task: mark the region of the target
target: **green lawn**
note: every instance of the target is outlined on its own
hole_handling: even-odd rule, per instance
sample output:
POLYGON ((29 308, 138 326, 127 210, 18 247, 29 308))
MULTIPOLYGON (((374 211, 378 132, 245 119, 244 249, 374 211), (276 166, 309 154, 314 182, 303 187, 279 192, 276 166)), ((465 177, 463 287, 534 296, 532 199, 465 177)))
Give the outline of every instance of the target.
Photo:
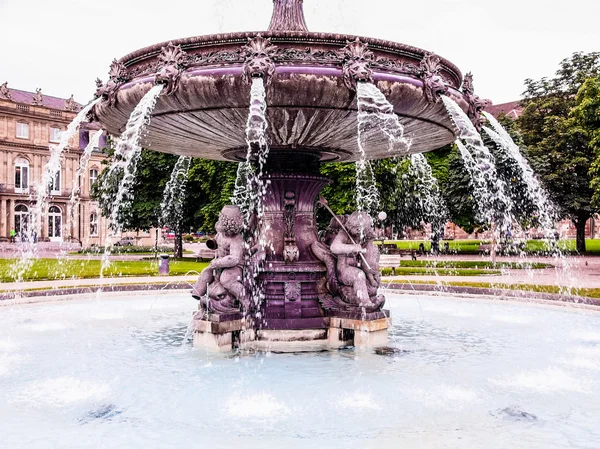
MULTIPOLYGON (((448 242, 450 251, 460 254, 479 254, 479 248, 480 244, 488 244, 490 241, 478 240, 452 240, 443 242, 448 242)), ((408 241, 406 240, 386 240, 385 243, 392 243, 402 250, 413 250, 418 251, 420 243, 423 243, 427 252, 431 249, 431 241, 415 240, 408 241)), ((535 253, 547 250, 546 243, 542 240, 527 240, 524 250, 528 253, 535 253)), ((600 239, 586 239, 586 253, 594 255, 600 255, 600 239)), ((560 240, 558 246, 561 250, 569 252, 575 252, 576 244, 573 238, 568 240, 560 240)))
POLYGON ((517 269, 526 269, 530 268, 535 269, 551 268, 554 265, 543 263, 509 262, 498 262, 494 263, 486 260, 474 261, 430 260, 400 260, 400 267, 426 267, 439 269, 444 268, 473 269, 500 269, 504 268, 517 269))
MULTIPOLYGON (((23 275, 23 280, 45 280, 95 278, 100 277, 101 260, 68 260, 46 259, 37 259, 23 275)), ((158 263, 153 260, 150 261, 114 261, 104 273, 104 277, 139 276, 151 276, 158 275, 158 263)), ((170 261, 170 275, 176 275, 195 274, 205 268, 209 263, 183 260, 170 261)), ((0 281, 5 282, 15 282, 15 259, 0 259, 0 281)))
MULTIPOLYGON (((431 284, 435 285, 440 284, 443 286, 458 286, 482 288, 493 288, 511 290, 521 290, 535 292, 545 293, 564 294, 568 293, 565 289, 554 285, 517 284, 497 284, 478 282, 462 282, 456 281, 438 283, 434 281, 421 281, 393 280, 392 283, 431 284)), ((582 288, 578 289, 572 289, 571 294, 592 298, 600 298, 600 288, 582 288)))
POLYGON ((381 270, 383 276, 399 275, 429 275, 452 276, 469 276, 492 275, 497 275, 501 274, 501 270, 479 269, 452 269, 440 268, 440 269, 428 267, 395 267, 393 268, 384 268, 381 270))

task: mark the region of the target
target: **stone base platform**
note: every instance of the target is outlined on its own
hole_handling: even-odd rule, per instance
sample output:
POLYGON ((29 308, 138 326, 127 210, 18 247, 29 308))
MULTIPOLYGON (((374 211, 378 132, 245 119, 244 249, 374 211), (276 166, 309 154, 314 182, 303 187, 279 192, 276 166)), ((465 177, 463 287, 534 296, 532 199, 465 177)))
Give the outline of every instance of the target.
POLYGON ((338 349, 344 347, 367 348, 387 345, 388 335, 388 327, 392 325, 388 310, 360 316, 337 316, 323 317, 328 327, 319 329, 254 329, 239 315, 228 317, 230 320, 223 320, 223 316, 211 315, 194 319, 193 346, 215 352, 228 352, 235 349, 278 352, 311 352, 338 349))

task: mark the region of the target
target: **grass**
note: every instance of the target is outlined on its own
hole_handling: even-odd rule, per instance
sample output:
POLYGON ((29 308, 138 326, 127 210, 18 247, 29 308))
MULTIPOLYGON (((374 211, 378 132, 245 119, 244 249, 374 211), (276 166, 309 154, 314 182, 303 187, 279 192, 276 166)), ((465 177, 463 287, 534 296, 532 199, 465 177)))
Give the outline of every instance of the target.
POLYGON ((491 275, 497 275, 501 274, 501 270, 479 269, 446 269, 444 268, 438 269, 426 267, 395 267, 393 268, 384 268, 381 270, 383 276, 398 275, 429 275, 452 276, 468 276, 491 275))
MULTIPOLYGON (((505 284, 501 283, 497 284, 493 283, 475 282, 466 282, 454 281, 439 283, 432 281, 420 281, 394 280, 390 283, 395 283, 402 284, 406 283, 415 284, 431 284, 435 285, 440 284, 444 286, 471 287, 480 288, 528 291, 541 293, 566 294, 567 292, 566 288, 554 285, 517 284, 505 284)), ((600 298, 600 288, 581 288, 577 289, 572 289, 571 294, 592 298, 600 298)))
MULTIPOLYGON (((58 280, 96 278, 100 277, 101 260, 69 260, 47 259, 37 259, 23 272, 22 280, 26 281, 37 280, 58 280)), ((104 277, 153 276, 158 276, 158 264, 155 260, 147 261, 114 261, 104 273, 104 277)), ((206 267, 209 263, 184 260, 172 260, 170 264, 170 275, 175 276, 199 272, 206 267)), ((0 259, 0 281, 5 282, 15 282, 15 259, 0 259)))
MULTIPOLYGON (((479 254, 479 248, 480 244, 489 244, 490 242, 486 240, 445 240, 449 245, 450 251, 459 254, 479 254)), ((386 240, 385 243, 391 243, 396 245, 399 249, 407 251, 413 250, 418 251, 420 243, 423 243, 426 251, 430 251, 431 247, 431 242, 422 240, 386 240)), ((547 251, 546 243, 542 240, 527 240, 525 247, 525 252, 533 254, 547 251)), ((600 239, 586 239, 586 253, 592 255, 600 255, 600 239)), ((559 240, 558 246, 561 250, 572 253, 576 253, 576 243, 574 239, 559 240)))
POLYGON ((438 261, 426 260, 400 260, 400 267, 429 267, 437 269, 446 268, 469 269, 500 269, 504 268, 515 269, 526 269, 530 268, 535 269, 551 268, 553 265, 544 263, 498 262, 494 263, 490 261, 460 261, 442 260, 438 261))

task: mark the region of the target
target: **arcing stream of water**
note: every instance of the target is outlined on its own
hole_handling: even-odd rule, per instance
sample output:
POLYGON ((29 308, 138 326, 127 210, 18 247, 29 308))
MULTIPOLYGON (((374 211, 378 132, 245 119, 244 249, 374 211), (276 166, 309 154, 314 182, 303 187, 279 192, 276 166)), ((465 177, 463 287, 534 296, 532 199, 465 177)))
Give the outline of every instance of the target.
MULTIPOLYGON (((135 179, 136 166, 141 150, 140 139, 150 119, 158 98, 163 89, 164 85, 158 85, 153 87, 147 92, 131 114, 125 128, 118 141, 114 154, 114 159, 104 180, 104 187, 116 187, 115 197, 111 199, 112 205, 110 217, 110 224, 114 235, 118 235, 122 227, 119 218, 123 206, 128 202, 131 188, 135 179)), ((112 242, 109 234, 105 244, 101 274, 101 278, 105 269, 109 267, 112 242)))
POLYGON ((497 237, 507 234, 510 230, 514 223, 513 214, 513 205, 504 182, 498 175, 495 164, 495 159, 483 142, 480 135, 464 112, 453 100, 446 96, 442 96, 443 102, 459 132, 456 142, 472 180, 472 185, 479 210, 479 217, 482 221, 491 225, 497 237))
POLYGON ((356 195, 357 209, 365 211, 372 216, 376 213, 379 203, 379 195, 371 163, 367 159, 366 154, 368 150, 369 141, 383 135, 387 141, 389 151, 395 154, 402 153, 407 153, 410 146, 410 140, 404 136, 404 129, 398 118, 393 111, 393 107, 377 87, 370 83, 358 82, 357 87, 357 105, 358 109, 357 120, 358 124, 357 133, 357 143, 360 153, 360 158, 356 163, 356 195))

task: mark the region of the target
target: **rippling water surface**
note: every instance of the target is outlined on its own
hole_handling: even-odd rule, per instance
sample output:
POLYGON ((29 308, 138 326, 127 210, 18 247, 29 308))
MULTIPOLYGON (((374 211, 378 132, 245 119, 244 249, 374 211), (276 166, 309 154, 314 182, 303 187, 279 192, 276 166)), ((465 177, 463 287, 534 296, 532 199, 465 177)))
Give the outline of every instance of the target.
POLYGON ((91 448, 242 447, 335 448, 600 448, 600 313, 514 303, 416 296, 387 296, 394 320, 389 345, 396 350, 372 351, 345 350, 310 354, 271 354, 213 355, 181 345, 196 303, 185 293, 172 294, 115 296, 104 299, 0 307, 0 448, 91 448))

